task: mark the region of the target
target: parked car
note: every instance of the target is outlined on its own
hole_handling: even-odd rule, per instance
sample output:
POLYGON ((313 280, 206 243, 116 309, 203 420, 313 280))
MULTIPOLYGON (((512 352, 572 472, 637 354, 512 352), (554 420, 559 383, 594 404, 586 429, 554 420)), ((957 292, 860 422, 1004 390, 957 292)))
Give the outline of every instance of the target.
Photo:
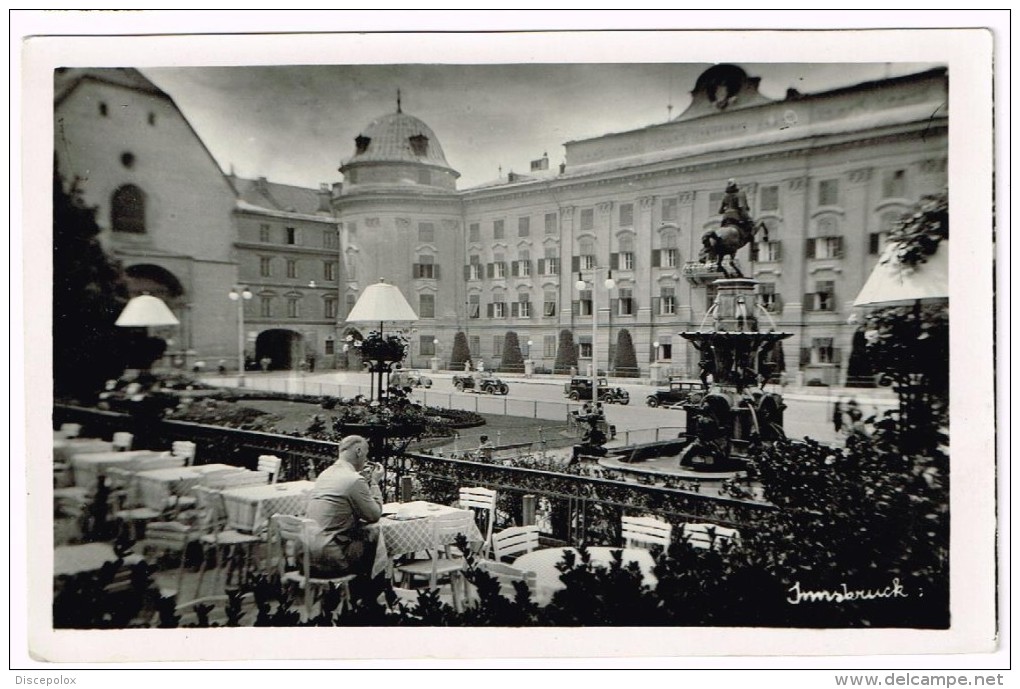
POLYGON ((497 378, 488 373, 482 372, 478 374, 477 382, 474 375, 457 375, 453 376, 453 382, 456 389, 463 392, 465 391, 490 394, 504 395, 508 394, 509 389, 507 385, 497 378))
MULTIPOLYGON (((592 400, 592 385, 591 378, 575 376, 569 382, 564 384, 564 394, 573 401, 586 400, 592 400)), ((598 378, 598 400, 608 403, 629 404, 630 399, 628 391, 618 387, 610 387, 606 378, 598 378)))
POLYGON ((671 406, 680 404, 697 403, 703 397, 705 390, 703 384, 697 380, 685 380, 680 378, 670 377, 668 388, 660 388, 646 398, 646 403, 648 407, 671 406))
POLYGON ((408 387, 413 388, 417 388, 421 387, 428 388, 432 387, 432 380, 428 377, 415 370, 401 370, 393 372, 390 376, 390 385, 395 387, 402 388, 408 387))

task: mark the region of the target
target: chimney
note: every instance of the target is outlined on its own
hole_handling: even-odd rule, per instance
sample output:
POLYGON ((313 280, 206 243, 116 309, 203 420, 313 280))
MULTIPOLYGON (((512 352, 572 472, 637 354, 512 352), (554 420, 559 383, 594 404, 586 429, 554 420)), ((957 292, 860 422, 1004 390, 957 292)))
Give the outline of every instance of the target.
POLYGON ((318 198, 318 205, 317 212, 331 213, 331 190, 329 185, 325 183, 321 183, 317 194, 318 198))
POLYGON ((564 174, 566 169, 566 164, 565 162, 561 162, 559 166, 559 172, 560 174, 564 174))
POLYGON ((549 169, 549 163, 548 154, 544 152, 542 158, 535 160, 531 160, 530 167, 531 171, 543 171, 549 169))
POLYGON ((343 182, 334 182, 332 186, 332 198, 339 198, 342 194, 343 182))
POLYGON ((256 187, 259 192, 263 194, 268 194, 268 181, 266 177, 260 176, 256 181, 256 187))

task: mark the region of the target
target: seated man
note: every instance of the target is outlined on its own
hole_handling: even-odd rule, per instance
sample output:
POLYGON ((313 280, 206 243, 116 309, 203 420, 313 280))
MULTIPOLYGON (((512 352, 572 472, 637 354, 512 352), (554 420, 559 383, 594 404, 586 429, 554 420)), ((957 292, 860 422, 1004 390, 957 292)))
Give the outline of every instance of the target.
POLYGON ((379 484, 383 468, 375 465, 368 479, 361 473, 365 468, 370 447, 363 436, 349 435, 340 442, 338 460, 318 476, 310 496, 306 515, 321 525, 322 531, 312 553, 314 571, 321 576, 336 576, 346 574, 369 574, 375 553, 374 544, 375 534, 364 529, 362 525, 379 522, 382 512, 382 498, 379 484))

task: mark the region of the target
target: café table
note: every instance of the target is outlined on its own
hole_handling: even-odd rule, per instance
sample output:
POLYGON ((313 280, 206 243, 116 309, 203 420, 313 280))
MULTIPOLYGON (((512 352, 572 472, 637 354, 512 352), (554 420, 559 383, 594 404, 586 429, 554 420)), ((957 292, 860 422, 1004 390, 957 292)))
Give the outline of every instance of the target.
POLYGON ((171 504, 171 496, 183 496, 190 492, 193 487, 199 484, 203 475, 212 472, 234 469, 238 468, 224 464, 206 464, 189 467, 176 467, 141 471, 136 474, 140 499, 143 505, 152 509, 160 510, 171 504))
MULTIPOLYGON (((566 547, 535 550, 518 557, 510 566, 522 571, 535 573, 536 580, 533 598, 540 605, 547 605, 556 592, 566 587, 561 580, 561 573, 555 566, 562 561, 566 552, 572 551, 580 563, 580 552, 575 548, 566 547)), ((650 551, 639 548, 598 547, 587 547, 592 565, 608 568, 613 561, 613 552, 622 550, 622 563, 625 568, 631 562, 636 562, 640 568, 644 584, 653 588, 658 582, 653 572, 655 561, 650 551)))
MULTIPOLYGON (((432 549, 432 536, 431 519, 436 516, 456 512, 471 512, 462 509, 424 501, 414 501, 406 503, 389 503, 383 506, 383 516, 377 524, 368 525, 367 529, 373 530, 378 534, 376 553, 372 569, 373 577, 385 571, 392 571, 393 560, 401 555, 432 549)), ((470 532, 465 535, 469 543, 481 543, 485 538, 472 520, 470 532)))
POLYGON ((222 491, 227 517, 228 527, 247 533, 258 533, 266 529, 270 518, 275 514, 304 515, 310 491, 314 488, 314 481, 297 481, 226 489, 222 491))
POLYGON ((103 440, 98 438, 76 438, 74 439, 54 439, 53 444, 53 456, 55 462, 69 462, 74 455, 79 454, 102 452, 113 452, 113 442, 103 440))
POLYGON ((93 492, 96 488, 98 476, 105 473, 112 468, 132 470, 135 463, 144 458, 160 456, 164 453, 147 450, 135 450, 137 451, 75 453, 71 460, 75 485, 93 492))

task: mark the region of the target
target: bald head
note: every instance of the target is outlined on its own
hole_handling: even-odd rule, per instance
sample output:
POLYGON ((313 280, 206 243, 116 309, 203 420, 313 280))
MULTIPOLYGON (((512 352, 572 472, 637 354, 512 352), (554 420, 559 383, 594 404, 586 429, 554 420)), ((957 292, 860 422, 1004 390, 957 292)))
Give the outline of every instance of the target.
POLYGON ((364 467, 368 459, 369 443, 364 437, 357 435, 349 435, 342 439, 338 448, 338 458, 347 462, 357 471, 361 471, 364 467))

